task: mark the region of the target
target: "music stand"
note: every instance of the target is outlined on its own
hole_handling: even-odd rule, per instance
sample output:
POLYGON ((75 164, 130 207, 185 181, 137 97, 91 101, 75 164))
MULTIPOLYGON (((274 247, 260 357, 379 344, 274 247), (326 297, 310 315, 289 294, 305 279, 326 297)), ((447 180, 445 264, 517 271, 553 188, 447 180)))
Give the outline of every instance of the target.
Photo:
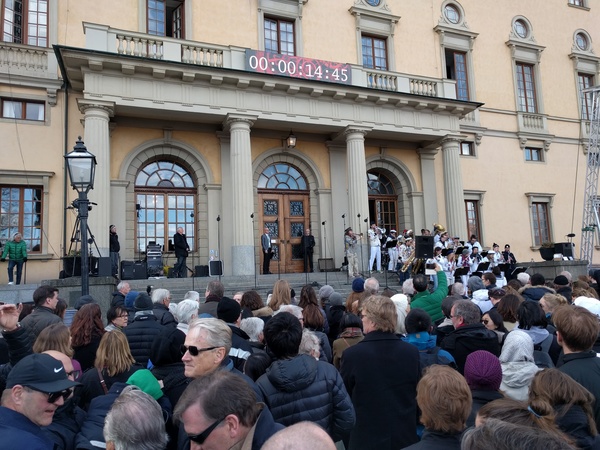
POLYGON ((477 268, 476 271, 477 272, 482 272, 482 273, 488 270, 490 263, 488 262, 482 262, 484 263, 479 263, 477 268))
MULTIPOLYGON (((456 283, 456 281, 457 279, 462 281, 462 277, 468 275, 470 268, 468 267, 461 267, 456 269, 453 275, 456 283)), ((466 286, 466 283, 462 283, 465 284, 466 286)))
POLYGON ((524 267, 520 266, 522 267, 516 267, 511 274, 511 278, 516 278, 518 274, 525 272, 528 270, 528 267, 524 267))

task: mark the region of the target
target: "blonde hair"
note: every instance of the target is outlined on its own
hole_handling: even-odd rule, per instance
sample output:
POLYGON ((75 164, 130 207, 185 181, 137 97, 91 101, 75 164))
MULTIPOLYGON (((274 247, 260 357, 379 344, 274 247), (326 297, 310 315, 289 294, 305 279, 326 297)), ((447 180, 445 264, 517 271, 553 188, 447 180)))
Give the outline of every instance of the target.
POLYGON ((273 311, 277 311, 282 305, 287 305, 291 304, 291 289, 289 283, 285 280, 277 280, 274 285, 272 297, 269 305, 273 311))
POLYGON ((96 355, 94 366, 100 370, 106 370, 111 377, 124 372, 128 370, 135 362, 130 350, 129 344, 125 335, 119 330, 113 330, 112 332, 104 334, 100 342, 96 355))
POLYGON ((376 295, 366 298, 362 304, 362 312, 374 325, 376 330, 391 333, 395 333, 398 319, 397 311, 395 305, 389 297, 376 295))
POLYGON ((74 356, 74 351, 71 345, 70 334, 69 328, 64 323, 61 322, 50 325, 42 330, 36 339, 32 348, 34 353, 42 353, 48 350, 53 350, 61 352, 70 358, 74 356))

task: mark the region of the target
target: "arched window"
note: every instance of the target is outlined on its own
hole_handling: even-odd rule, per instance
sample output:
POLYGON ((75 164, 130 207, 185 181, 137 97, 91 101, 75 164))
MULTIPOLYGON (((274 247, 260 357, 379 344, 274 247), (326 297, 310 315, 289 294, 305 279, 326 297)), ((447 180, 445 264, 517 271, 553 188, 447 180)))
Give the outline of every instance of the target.
POLYGON ((183 227, 192 251, 195 247, 195 229, 194 225, 196 190, 193 179, 189 172, 179 164, 171 161, 153 161, 144 166, 139 172, 135 181, 137 220, 137 242, 136 251, 143 252, 150 241, 165 246, 163 251, 172 250, 165 243, 172 243, 172 237, 176 232, 177 227, 183 227))
POLYGON ((378 171, 369 171, 367 174, 367 180, 369 200, 369 221, 376 221, 378 225, 385 227, 389 231, 391 229, 397 229, 398 225, 397 218, 397 197, 393 183, 386 175, 378 171))
POLYGON ((283 163, 276 163, 269 166, 263 171, 259 177, 257 185, 259 189, 301 190, 307 190, 307 182, 303 175, 297 169, 291 165, 283 163))

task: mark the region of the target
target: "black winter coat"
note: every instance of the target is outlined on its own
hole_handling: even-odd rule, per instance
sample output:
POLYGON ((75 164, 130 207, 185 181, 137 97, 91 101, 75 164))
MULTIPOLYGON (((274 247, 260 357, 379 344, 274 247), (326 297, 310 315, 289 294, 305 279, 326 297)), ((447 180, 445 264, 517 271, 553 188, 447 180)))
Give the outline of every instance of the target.
POLYGON ((112 293, 112 298, 110 306, 112 307, 114 306, 118 306, 125 307, 124 300, 125 302, 125 295, 118 291, 116 291, 112 293))
POLYGON ((470 325, 465 325, 460 327, 449 334, 444 338, 441 344, 441 348, 449 352, 455 359, 459 372, 463 375, 467 356, 477 350, 485 350, 497 356, 500 356, 500 347, 497 334, 489 330, 481 323, 470 325))
POLYGON ((344 305, 336 305, 332 306, 326 306, 325 310, 328 323, 329 323, 329 330, 328 335, 330 346, 333 347, 333 343, 338 337, 340 332, 339 328, 340 324, 342 318, 345 313, 346 309, 344 305))
POLYGON ((422 436, 421 441, 406 448, 403 450, 461 450, 461 445, 462 433, 444 433, 425 429, 422 436))
POLYGON ((597 427, 600 430, 600 360, 594 351, 586 352, 573 353, 562 356, 562 364, 558 369, 570 376, 593 394, 596 400, 594 407, 594 414, 597 427))
POLYGON ((505 397, 498 391, 494 391, 472 390, 472 408, 469 416, 466 423, 466 427, 471 427, 475 425, 475 420, 479 409, 488 403, 494 400, 499 399, 505 397))
POLYGON ((131 352, 136 362, 146 367, 151 355, 151 349, 154 339, 163 329, 158 321, 156 316, 150 314, 137 316, 132 323, 123 329, 123 331, 128 341, 131 352))
POLYGON ((356 411, 356 424, 351 434, 348 450, 397 450, 417 442, 417 420, 416 387, 421 374, 419 354, 417 347, 402 341, 393 333, 372 331, 360 342, 343 351, 341 362, 341 374, 356 411))
POLYGON ((12 332, 2 333, 3 336, 8 348, 9 361, 10 362, 0 367, 0 392, 4 391, 6 384, 6 380, 9 373, 13 366, 17 364, 21 359, 30 354, 32 354, 32 346, 29 340, 29 335, 25 329, 22 327, 12 332))
POLYGON ((558 427, 576 441, 578 448, 594 450, 600 449, 600 435, 593 436, 590 431, 588 420, 584 410, 578 405, 572 405, 564 414, 561 407, 555 408, 557 412, 556 421, 558 427))
POLYGON ((175 327, 177 326, 177 322, 173 315, 165 305, 160 303, 154 303, 152 311, 154 315, 158 321, 161 325, 169 325, 175 327))
MULTIPOLYGON (((104 389, 102 387, 97 369, 94 367, 84 373, 80 381, 81 386, 76 387, 74 396, 75 398, 75 402, 83 409, 87 411, 92 400, 97 397, 105 395, 104 389)), ((110 390, 113 384, 119 382, 125 383, 133 373, 145 367, 138 365, 134 365, 124 372, 117 374, 112 377, 109 376, 105 369, 101 372, 107 389, 110 390)))
POLYGON ((263 395, 264 400, 272 414, 275 421, 287 426, 303 421, 311 421, 322 427, 336 441, 349 435, 355 423, 355 415, 352 402, 344 386, 343 380, 337 370, 330 364, 316 360, 308 355, 298 355, 294 358, 278 360, 273 363, 264 375, 259 378, 256 383, 263 395))
POLYGON ((233 361, 235 368, 241 372, 243 372, 245 363, 253 351, 252 347, 249 342, 249 337, 245 332, 235 325, 228 324, 232 332, 232 345, 229 354, 230 359, 233 361))
POLYGON ((73 397, 71 397, 55 411, 51 425, 42 428, 44 431, 55 444, 55 450, 70 450, 79 449, 76 445, 76 436, 79 432, 86 417, 86 413, 76 405, 73 397))

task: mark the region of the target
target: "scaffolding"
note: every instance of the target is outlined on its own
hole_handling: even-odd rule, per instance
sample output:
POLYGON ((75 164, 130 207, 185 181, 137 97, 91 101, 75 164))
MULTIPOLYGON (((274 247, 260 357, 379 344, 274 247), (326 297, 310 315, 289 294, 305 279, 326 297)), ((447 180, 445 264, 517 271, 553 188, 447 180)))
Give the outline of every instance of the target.
POLYGON ((584 90, 583 93, 584 99, 591 97, 592 101, 591 114, 588 133, 589 139, 587 149, 587 162, 582 229, 582 241, 580 253, 580 259, 588 261, 588 268, 592 263, 594 244, 598 240, 600 229, 600 223, 598 215, 598 210, 600 206, 600 200, 598 196, 598 185, 600 165, 600 85, 596 87, 584 90))

